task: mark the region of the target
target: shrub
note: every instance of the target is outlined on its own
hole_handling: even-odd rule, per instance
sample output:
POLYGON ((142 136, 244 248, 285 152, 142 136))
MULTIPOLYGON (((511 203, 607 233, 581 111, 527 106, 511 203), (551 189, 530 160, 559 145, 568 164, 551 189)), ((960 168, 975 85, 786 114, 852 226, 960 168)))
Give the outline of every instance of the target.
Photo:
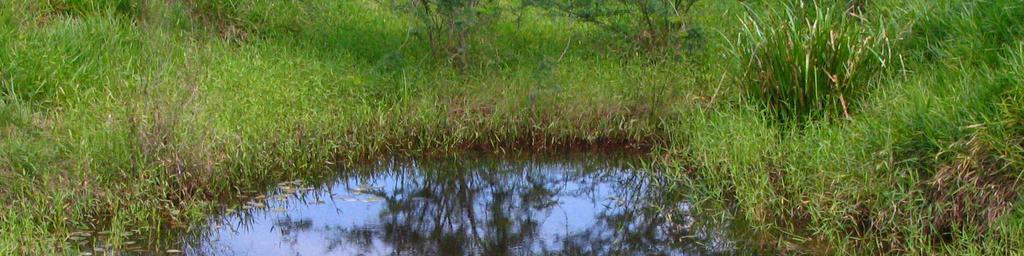
POLYGON ((697 0, 525 0, 527 5, 544 7, 556 10, 578 20, 591 23, 625 38, 628 38, 650 50, 671 45, 678 45, 694 31, 687 21, 687 15, 697 0))
POLYGON ((747 94, 765 105, 768 110, 782 120, 803 119, 812 115, 825 115, 841 113, 849 118, 850 103, 866 90, 871 82, 885 67, 891 52, 884 28, 869 29, 861 15, 851 14, 851 7, 846 3, 826 3, 822 1, 800 1, 782 4, 762 15, 748 6, 749 15, 743 20, 743 27, 734 53, 741 62, 739 74, 747 94))
POLYGON ((414 14, 419 22, 420 27, 413 29, 414 34, 426 39, 436 54, 446 57, 457 64, 464 64, 473 34, 481 27, 500 15, 500 10, 494 0, 414 0, 411 5, 406 5, 404 9, 414 14))

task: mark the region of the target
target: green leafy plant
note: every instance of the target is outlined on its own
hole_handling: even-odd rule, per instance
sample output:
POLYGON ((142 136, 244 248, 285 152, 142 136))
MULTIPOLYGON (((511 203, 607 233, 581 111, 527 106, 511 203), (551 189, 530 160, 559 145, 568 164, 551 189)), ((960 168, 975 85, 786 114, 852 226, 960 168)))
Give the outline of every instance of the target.
POLYGON ((493 0, 415 0, 406 9, 410 10, 417 18, 421 27, 413 28, 413 33, 427 41, 436 54, 441 55, 458 64, 464 63, 470 47, 473 34, 483 26, 500 15, 500 11, 493 0))
POLYGON ((697 0, 528 0, 524 3, 531 6, 538 6, 552 9, 578 20, 594 24, 604 29, 631 40, 649 49, 655 49, 664 46, 677 45, 693 32, 693 28, 687 21, 688 14, 697 0))
POLYGON ((749 15, 743 20, 743 27, 734 52, 740 61, 740 77, 746 93, 753 98, 762 102, 769 110, 782 120, 803 119, 813 115, 828 115, 840 113, 849 118, 851 102, 867 90, 871 80, 884 70, 891 55, 890 42, 883 27, 872 29, 862 15, 856 13, 848 2, 797 1, 769 7, 767 14, 762 14, 748 6, 749 15))

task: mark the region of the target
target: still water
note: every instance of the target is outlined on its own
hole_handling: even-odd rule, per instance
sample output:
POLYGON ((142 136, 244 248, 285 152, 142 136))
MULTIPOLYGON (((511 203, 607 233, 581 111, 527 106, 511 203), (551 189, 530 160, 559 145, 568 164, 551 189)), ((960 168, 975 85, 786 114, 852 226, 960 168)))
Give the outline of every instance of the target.
POLYGON ((725 225, 706 223, 691 215, 688 204, 664 196, 657 186, 663 183, 650 172, 631 169, 629 163, 612 157, 576 157, 559 160, 473 160, 414 162, 392 161, 366 170, 344 171, 345 175, 322 184, 305 184, 300 181, 281 182, 265 196, 259 196, 211 221, 205 229, 182 239, 184 253, 190 255, 677 255, 732 254, 739 250, 725 225))

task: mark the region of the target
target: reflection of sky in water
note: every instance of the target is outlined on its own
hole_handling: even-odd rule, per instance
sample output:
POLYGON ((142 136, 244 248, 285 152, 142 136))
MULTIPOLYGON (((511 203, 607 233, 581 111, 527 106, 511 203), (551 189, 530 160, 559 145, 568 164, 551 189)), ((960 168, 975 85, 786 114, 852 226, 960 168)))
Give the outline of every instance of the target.
MULTIPOLYGON (((655 196, 647 189, 649 180, 637 172, 620 169, 606 170, 569 164, 514 164, 500 163, 486 166, 424 170, 416 165, 391 168, 371 176, 353 176, 318 190, 301 190, 284 197, 267 196, 265 208, 231 214, 213 222, 202 238, 192 241, 185 251, 191 254, 239 255, 289 255, 492 254, 617 254, 621 255, 682 254, 693 251, 678 246, 678 229, 686 229, 687 223, 668 223, 658 214, 647 207, 655 196)), ((722 243, 722 239, 713 239, 710 243, 722 243)))

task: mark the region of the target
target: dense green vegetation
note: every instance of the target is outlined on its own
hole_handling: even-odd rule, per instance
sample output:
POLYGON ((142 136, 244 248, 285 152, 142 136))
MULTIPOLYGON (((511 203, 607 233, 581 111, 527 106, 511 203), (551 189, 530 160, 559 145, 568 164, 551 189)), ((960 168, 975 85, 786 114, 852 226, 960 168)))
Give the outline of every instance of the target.
POLYGON ((504 152, 627 148, 648 151, 677 183, 673 192, 752 224, 766 249, 808 253, 1011 254, 1024 249, 1024 206, 1018 203, 1024 157, 1024 3, 1016 0, 874 1, 696 1, 651 1, 647 2, 579 0, 361 1, 186 0, 180 1, 65 0, 4 0, 0 7, 0 203, 0 254, 75 254, 77 249, 67 238, 71 232, 86 229, 110 230, 116 237, 127 232, 157 233, 203 219, 220 199, 259 189, 274 182, 325 174, 331 167, 387 155, 433 156, 472 151, 504 152))

